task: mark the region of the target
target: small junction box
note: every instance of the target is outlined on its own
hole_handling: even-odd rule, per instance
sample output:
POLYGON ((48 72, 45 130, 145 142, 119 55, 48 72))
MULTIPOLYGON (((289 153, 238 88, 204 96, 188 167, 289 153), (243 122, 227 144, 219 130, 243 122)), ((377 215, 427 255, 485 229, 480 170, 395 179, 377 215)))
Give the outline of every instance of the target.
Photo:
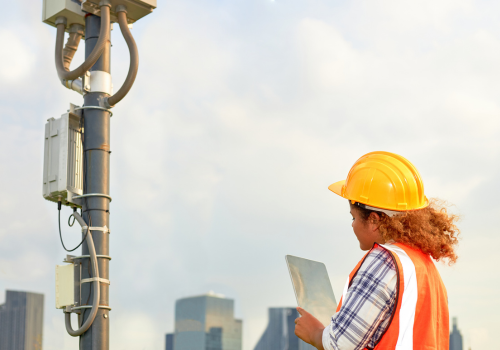
POLYGON ((56 265, 56 286, 55 290, 56 300, 56 309, 62 309, 67 306, 71 306, 75 305, 75 270, 74 266, 71 262, 70 264, 60 265, 56 265))
POLYGON ((55 21, 57 17, 61 16, 67 18, 67 29, 72 24, 76 23, 85 26, 85 13, 81 9, 81 2, 77 0, 43 0, 42 17, 43 22, 55 27, 55 21))

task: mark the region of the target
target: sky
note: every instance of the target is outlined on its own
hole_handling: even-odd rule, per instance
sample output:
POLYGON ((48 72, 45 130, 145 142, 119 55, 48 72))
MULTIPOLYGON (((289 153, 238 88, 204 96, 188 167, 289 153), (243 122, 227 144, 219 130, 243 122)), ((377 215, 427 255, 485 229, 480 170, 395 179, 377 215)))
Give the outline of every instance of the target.
MULTIPOLYGON (((215 291, 235 300, 235 317, 243 319, 243 350, 252 350, 267 325, 267 307, 296 306, 284 258, 286 253, 325 262, 336 296, 340 296, 346 277, 363 254, 352 231, 348 204, 327 189, 329 184, 344 179, 353 163, 365 153, 380 150, 401 154, 415 164, 424 180, 426 196, 447 200, 451 212, 460 214, 461 237, 456 265, 436 263, 448 290, 450 317, 457 317, 466 349, 496 348, 500 310, 500 271, 496 268, 500 238, 498 229, 500 158, 500 27, 498 2, 466 0, 382 0, 378 1, 296 0, 158 0, 158 9, 135 24, 132 30, 139 47, 140 65, 137 81, 128 96, 114 108, 111 124, 111 174, 110 299, 111 349, 164 349, 164 334, 174 330, 174 302, 178 298, 215 291)), ((81 106, 82 97, 59 84, 54 63, 55 29, 41 22, 41 1, 10 1, 0 26, 0 165, 0 304, 6 289, 45 293, 44 350, 77 349, 77 341, 65 333, 63 312, 55 309, 55 267, 65 256, 57 232, 57 205, 42 199, 43 136, 45 120, 65 113, 70 102, 81 106)), ((115 91, 124 80, 129 63, 126 45, 116 25, 112 33, 112 71, 115 91)), ((62 226, 66 245, 75 246, 80 240, 79 229, 62 226)), ((83 41, 72 66, 83 60, 83 41)), ((63 218, 71 213, 65 207, 63 218)))

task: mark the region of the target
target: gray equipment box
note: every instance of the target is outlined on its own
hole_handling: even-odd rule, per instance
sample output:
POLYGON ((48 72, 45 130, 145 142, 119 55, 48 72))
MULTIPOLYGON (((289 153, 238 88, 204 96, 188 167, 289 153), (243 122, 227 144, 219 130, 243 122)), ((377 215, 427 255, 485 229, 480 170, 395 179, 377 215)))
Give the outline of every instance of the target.
POLYGON ((57 17, 61 16, 67 18, 67 29, 72 24, 76 23, 85 26, 85 18, 84 20, 85 13, 81 9, 81 3, 76 0, 43 0, 42 17, 43 22, 55 27, 55 21, 57 17))
MULTIPOLYGON (((76 23, 85 26, 85 13, 91 13, 100 16, 100 8, 99 6, 100 0, 43 0, 42 19, 43 22, 55 27, 55 21, 57 17, 62 16, 67 18, 67 29, 72 24, 76 23)), ((152 12, 157 6, 157 0, 110 0, 111 6, 110 16, 111 22, 118 22, 116 15, 115 10, 118 5, 125 5, 127 8, 127 18, 129 25, 152 12)))
POLYGON ((59 119, 50 118, 45 126, 44 164, 43 173, 43 195, 45 199, 56 202, 61 198, 62 204, 81 206, 81 199, 73 199, 73 196, 82 195, 83 191, 83 169, 82 165, 83 157, 82 139, 81 136, 83 127, 81 127, 80 122, 81 117, 74 110, 74 105, 71 110, 63 115, 59 119))

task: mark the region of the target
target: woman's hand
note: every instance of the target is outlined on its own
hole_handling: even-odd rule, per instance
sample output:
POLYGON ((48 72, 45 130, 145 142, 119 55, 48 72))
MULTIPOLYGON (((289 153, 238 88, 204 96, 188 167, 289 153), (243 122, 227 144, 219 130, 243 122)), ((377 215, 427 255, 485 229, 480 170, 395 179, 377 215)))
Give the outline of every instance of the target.
POLYGON ((302 308, 297 306, 297 310, 301 316, 295 320, 295 334, 301 339, 307 343, 311 344, 319 350, 324 350, 322 342, 322 338, 324 327, 322 323, 312 315, 302 308))

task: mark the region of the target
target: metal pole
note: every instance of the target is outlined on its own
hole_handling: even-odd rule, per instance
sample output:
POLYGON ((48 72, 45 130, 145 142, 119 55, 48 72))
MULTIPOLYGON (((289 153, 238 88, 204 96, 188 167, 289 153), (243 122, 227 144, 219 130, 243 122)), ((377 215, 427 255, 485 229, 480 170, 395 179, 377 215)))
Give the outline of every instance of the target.
MULTIPOLYGON (((110 136, 110 113, 106 111, 97 109, 84 109, 83 113, 84 119, 84 194, 93 193, 109 194, 110 136)), ((86 350, 109 350, 109 311, 103 308, 99 308, 97 315, 90 329, 80 337, 81 349, 86 350)), ((88 197, 83 200, 83 218, 88 225, 94 227, 109 227, 109 199, 101 197, 88 197)), ((86 15, 85 42, 85 58, 89 55, 96 44, 99 34, 101 22, 101 18, 93 15, 86 15)), ((92 231, 96 251, 97 255, 109 255, 109 232, 92 231)), ((102 71, 110 73, 110 42, 108 42, 101 57, 91 69, 91 71, 102 71)), ((81 305, 89 305, 92 301, 92 283, 83 283, 81 287, 81 305)), ((84 106, 99 106, 99 102, 106 94, 98 92, 89 92, 84 97, 84 106)), ((100 305, 109 306, 109 284, 100 283, 100 305)), ((100 278, 109 279, 109 259, 98 259, 99 271, 100 278)), ((82 266, 82 278, 89 278, 91 269, 89 259, 83 259, 82 266)), ((88 245, 83 243, 82 254, 89 255, 88 245)), ((88 316, 90 309, 84 309, 83 322, 88 316)))

